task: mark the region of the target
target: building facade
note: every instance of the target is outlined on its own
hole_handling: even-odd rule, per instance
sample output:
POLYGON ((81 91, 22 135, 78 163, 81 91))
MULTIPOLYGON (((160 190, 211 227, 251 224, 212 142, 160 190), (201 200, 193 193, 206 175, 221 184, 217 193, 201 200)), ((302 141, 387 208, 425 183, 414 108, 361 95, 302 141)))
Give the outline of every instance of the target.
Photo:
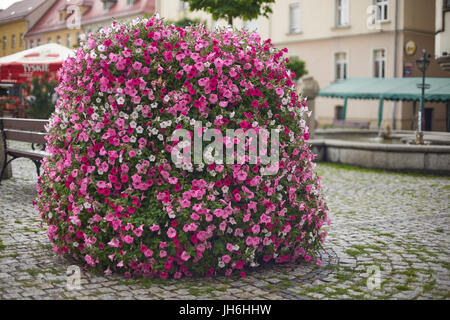
POLYGON ((27 47, 24 37, 28 30, 33 27, 40 18, 56 0, 22 0, 24 1, 16 2, 4 10, 0 11, 0 57, 10 55, 25 50, 27 47))
POLYGON ((110 26, 113 20, 123 23, 124 22, 128 22, 138 17, 151 15, 155 13, 155 0, 103 0, 101 1, 94 1, 94 4, 91 10, 84 15, 82 19, 82 28, 85 33, 94 32, 105 26, 110 26))
POLYGON ((78 45, 80 35, 84 33, 95 32, 104 26, 111 25, 113 20, 120 21, 130 20, 138 16, 155 13, 154 0, 57 0, 53 5, 31 29, 26 33, 25 37, 28 47, 31 47, 45 43, 58 43, 68 47, 74 47, 78 45))
POLYGON ((437 61, 441 66, 446 71, 450 72, 450 0, 436 0, 436 26, 435 30, 436 34, 435 50, 437 61))
MULTIPOLYGON (((420 56, 423 48, 434 56, 435 46, 435 2, 428 0, 279 0, 274 4, 268 35, 276 46, 288 48, 290 56, 297 56, 305 61, 309 74, 315 77, 322 89, 338 80, 354 77, 375 77, 384 78, 407 77, 422 77, 415 63, 420 56)), ((386 102, 383 114, 383 126, 388 125, 392 128, 408 130, 414 128, 414 120, 417 116, 417 109, 412 102, 386 102)), ((366 100, 348 100, 346 119, 353 121, 371 121, 371 127, 377 127, 378 101, 366 100)), ((319 98, 316 102, 316 119, 320 126, 325 126, 342 117, 343 103, 342 99, 319 98)), ((426 130, 446 131, 448 121, 447 106, 443 103, 427 103, 425 106, 426 130)), ((427 71, 427 77, 449 77, 439 66, 434 58, 427 71)))
MULTIPOLYGON (((415 62, 420 56, 423 48, 434 56, 435 48, 435 15, 436 5, 434 0, 277 0, 272 6, 273 13, 267 18, 262 17, 250 22, 236 21, 233 26, 238 28, 250 26, 261 34, 263 38, 271 38, 273 43, 280 48, 288 48, 288 57, 297 57, 305 61, 308 72, 318 81, 321 88, 326 87, 338 80, 353 77, 376 77, 383 78, 406 77, 422 77, 415 62)), ((389 124, 390 128, 409 130, 415 128, 415 121, 418 111, 412 102, 386 102, 383 111, 383 127, 389 124)), ((185 17, 202 19, 210 28, 226 25, 226 21, 213 21, 211 16, 203 12, 189 12, 188 7, 179 0, 159 0, 157 4, 157 10, 161 16, 170 20, 179 20, 185 17)), ((371 127, 376 128, 378 124, 378 100, 348 100, 346 120, 352 121, 371 122, 371 127)), ((330 125, 334 120, 342 117, 343 103, 342 99, 320 98, 316 100, 315 118, 320 127, 330 125)), ((426 130, 444 131, 448 130, 448 106, 443 103, 427 103, 425 106, 426 130)), ((427 71, 427 77, 447 77, 450 76, 441 69, 434 58, 427 71)), ((450 39, 443 34, 441 38, 450 39)))

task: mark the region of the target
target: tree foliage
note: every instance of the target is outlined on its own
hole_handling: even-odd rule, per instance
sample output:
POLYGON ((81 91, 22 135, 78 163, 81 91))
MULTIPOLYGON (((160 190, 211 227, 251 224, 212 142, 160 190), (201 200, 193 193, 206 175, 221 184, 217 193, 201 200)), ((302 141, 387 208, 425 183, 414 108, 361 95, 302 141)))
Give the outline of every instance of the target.
POLYGON ((233 19, 239 17, 246 21, 254 19, 261 15, 267 17, 272 11, 270 4, 275 2, 275 0, 187 0, 191 10, 203 10, 212 14, 213 18, 216 20, 223 18, 227 20, 230 25, 233 23, 233 19))
POLYGON ((307 69, 306 71, 306 66, 304 61, 296 57, 291 57, 293 58, 289 58, 289 63, 287 63, 287 67, 293 72, 295 73, 295 80, 297 80, 308 73, 307 69))
POLYGON ((167 24, 173 24, 178 27, 184 28, 191 25, 205 24, 206 23, 197 18, 193 19, 185 17, 181 19, 176 21, 167 21, 167 24))
POLYGON ((57 84, 56 82, 52 81, 48 81, 48 75, 45 75, 41 80, 37 77, 33 78, 31 85, 23 84, 23 86, 30 94, 28 101, 28 108, 24 111, 29 117, 37 119, 48 119, 54 110, 55 106, 55 98, 54 96, 55 92, 54 90, 57 84))

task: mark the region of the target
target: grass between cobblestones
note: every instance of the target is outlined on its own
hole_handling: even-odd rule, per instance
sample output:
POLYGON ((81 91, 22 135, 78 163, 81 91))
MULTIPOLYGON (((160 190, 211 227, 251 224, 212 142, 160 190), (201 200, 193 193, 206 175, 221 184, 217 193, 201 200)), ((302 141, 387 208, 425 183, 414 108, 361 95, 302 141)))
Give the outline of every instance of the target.
POLYGON ((327 195, 332 222, 324 248, 336 254, 337 260, 333 262, 326 259, 321 267, 308 264, 265 268, 249 273, 246 279, 215 278, 170 280, 141 278, 127 279, 117 276, 105 277, 102 273, 82 274, 82 290, 76 291, 67 290, 66 267, 77 262, 55 255, 31 203, 34 197, 28 190, 33 190, 34 181, 28 177, 32 164, 24 160, 16 160, 19 171, 15 171, 16 178, 8 180, 0 186, 0 299, 38 298, 44 296, 59 299, 134 299, 138 298, 159 299, 180 299, 184 298, 207 299, 260 299, 450 299, 450 266, 449 252, 450 240, 448 201, 450 186, 450 178, 424 174, 411 174, 365 169, 345 165, 320 163, 316 171, 323 176, 324 191, 327 195), (368 283, 371 278, 368 268, 376 268, 379 272, 379 287, 369 289, 368 283), (20 198, 25 201, 19 204, 15 199, 20 198))

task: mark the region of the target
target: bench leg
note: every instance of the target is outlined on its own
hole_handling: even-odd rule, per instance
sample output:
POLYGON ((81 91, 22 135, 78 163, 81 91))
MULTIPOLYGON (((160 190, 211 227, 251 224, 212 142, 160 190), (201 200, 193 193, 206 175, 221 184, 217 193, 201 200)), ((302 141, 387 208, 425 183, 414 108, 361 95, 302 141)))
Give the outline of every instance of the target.
POLYGON ((5 172, 8 165, 9 164, 16 158, 12 158, 8 160, 7 161, 7 156, 3 164, 0 174, 0 182, 1 184, 2 178, 5 172))
POLYGON ((7 163, 6 158, 5 160, 2 167, 0 174, 0 185, 2 180, 3 174, 4 174, 6 169, 7 163))
POLYGON ((40 176, 40 172, 41 162, 38 160, 32 160, 36 167, 37 176, 39 177, 40 176))

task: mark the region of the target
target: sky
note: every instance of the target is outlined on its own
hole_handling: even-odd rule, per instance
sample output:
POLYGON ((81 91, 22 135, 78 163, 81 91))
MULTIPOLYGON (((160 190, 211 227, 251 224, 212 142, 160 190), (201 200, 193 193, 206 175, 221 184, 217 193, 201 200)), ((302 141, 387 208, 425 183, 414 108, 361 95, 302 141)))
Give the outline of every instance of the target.
POLYGON ((20 0, 0 0, 0 9, 5 9, 11 5, 12 4, 16 2, 22 1, 20 0))

